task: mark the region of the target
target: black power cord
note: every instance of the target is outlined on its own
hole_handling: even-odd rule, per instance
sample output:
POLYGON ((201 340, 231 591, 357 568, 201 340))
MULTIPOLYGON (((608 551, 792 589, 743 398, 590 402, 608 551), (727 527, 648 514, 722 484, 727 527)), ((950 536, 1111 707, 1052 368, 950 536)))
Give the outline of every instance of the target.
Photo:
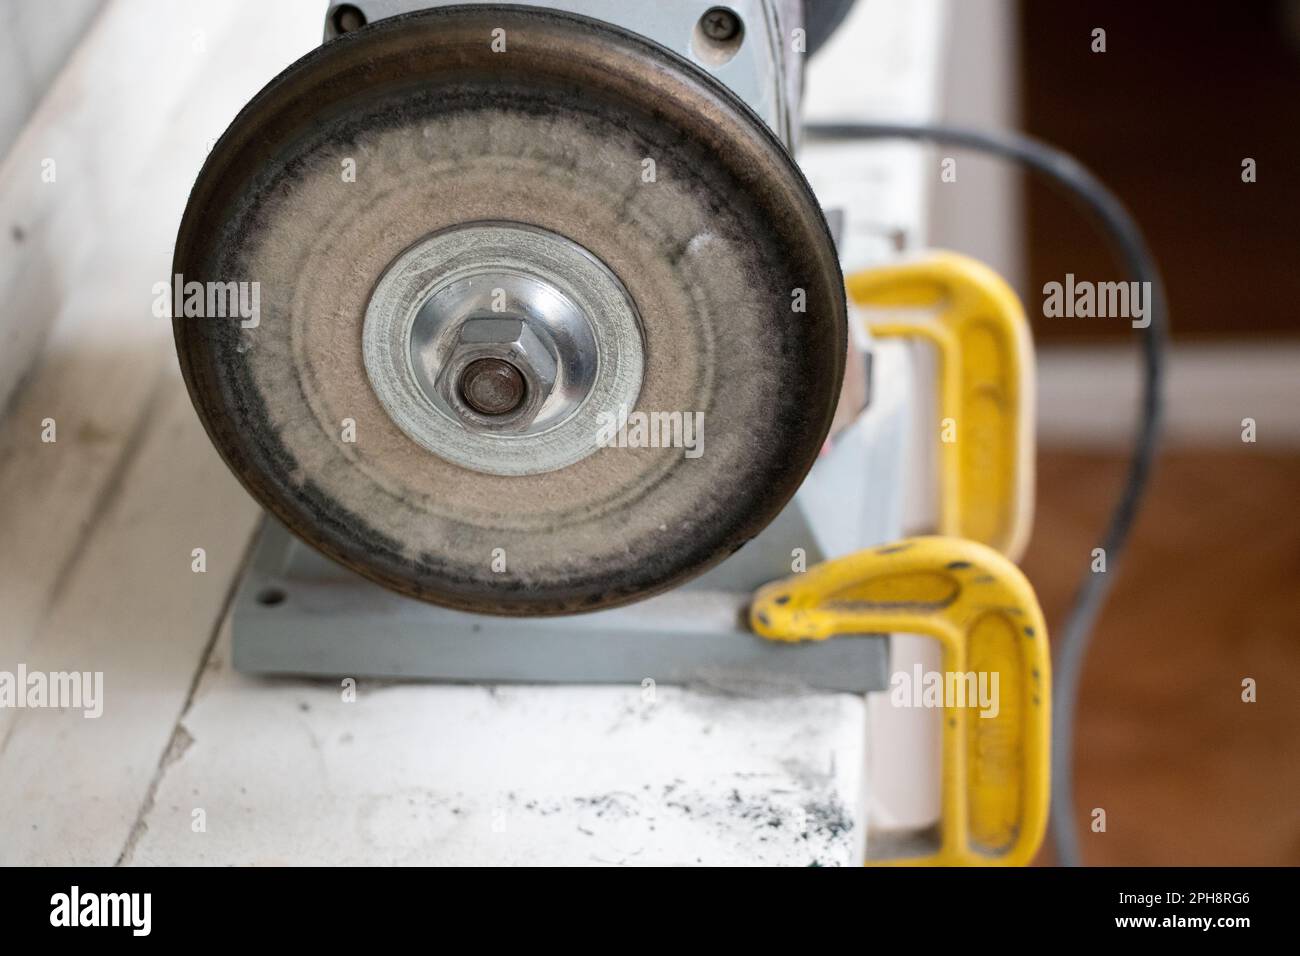
POLYGON ((1051 755, 1051 828, 1059 864, 1080 866, 1081 858, 1073 796, 1073 734, 1080 677, 1092 631, 1109 592, 1152 470, 1163 413, 1162 389, 1168 333, 1166 300, 1158 267, 1137 224, 1119 200, 1080 163, 1067 153, 1024 135, 931 124, 831 123, 806 125, 804 132, 809 139, 836 140, 890 139, 916 140, 981 151, 1022 164, 1063 188, 1104 231, 1133 280, 1150 285, 1150 323, 1142 330, 1143 384, 1139 422, 1125 482, 1101 542, 1106 561, 1106 573, 1093 573, 1089 561, 1057 643, 1051 755))

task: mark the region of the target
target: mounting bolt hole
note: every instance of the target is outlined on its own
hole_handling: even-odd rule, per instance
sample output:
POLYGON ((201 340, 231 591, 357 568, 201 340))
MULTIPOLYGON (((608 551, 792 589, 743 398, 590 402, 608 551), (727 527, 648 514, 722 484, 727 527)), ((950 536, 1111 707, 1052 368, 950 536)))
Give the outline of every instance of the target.
POLYGON ((273 587, 264 589, 258 593, 256 600, 260 604, 264 606, 271 607, 277 606, 283 603, 287 600, 287 593, 282 589, 273 587))
POLYGON ((331 19, 335 32, 340 35, 355 31, 366 25, 366 17, 359 8, 350 4, 342 4, 334 8, 331 19))

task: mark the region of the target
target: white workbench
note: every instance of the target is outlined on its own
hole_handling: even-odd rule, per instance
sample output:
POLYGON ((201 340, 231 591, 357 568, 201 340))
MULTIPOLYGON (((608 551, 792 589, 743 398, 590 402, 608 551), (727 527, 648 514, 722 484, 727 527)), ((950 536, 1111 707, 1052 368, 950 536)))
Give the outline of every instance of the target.
MULTIPOLYGON (((866 701, 838 694, 741 695, 722 688, 443 686, 360 681, 353 701, 336 683, 252 678, 231 671, 226 611, 260 514, 213 452, 189 404, 172 352, 170 322, 152 315, 152 286, 169 274, 171 244, 188 188, 211 141, 262 83, 320 39, 322 2, 111 0, 0 168, 0 259, 1 397, 15 395, 0 429, 0 670, 104 672, 104 715, 91 720, 74 711, 0 709, 0 863, 724 863, 845 864, 862 858, 867 794, 866 701), (40 178, 47 158, 57 160, 56 181, 40 178), (56 422, 57 441, 40 440, 46 419, 56 422), (196 547, 206 554, 206 571, 192 570, 196 547)), ((889 116, 930 112, 942 1, 890 5, 872 0, 856 12, 859 47, 840 51, 840 64, 889 116)), ((925 199, 911 146, 877 151, 867 189, 887 198, 885 223, 864 224, 865 235, 916 228, 925 199)), ((834 195, 834 162, 813 157, 809 172, 834 195)), ((813 72, 809 96, 816 97, 844 85, 813 72)))

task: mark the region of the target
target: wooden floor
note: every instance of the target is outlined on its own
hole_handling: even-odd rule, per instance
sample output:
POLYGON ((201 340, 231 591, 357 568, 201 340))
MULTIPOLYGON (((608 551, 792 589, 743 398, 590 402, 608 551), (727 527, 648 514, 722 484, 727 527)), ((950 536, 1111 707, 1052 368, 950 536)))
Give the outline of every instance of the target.
MULTIPOLYGON (((1165 454, 1108 608, 1101 620, 1082 683, 1077 742, 1076 798, 1084 817, 1095 806, 1106 809, 1107 831, 1082 837, 1086 863, 1121 865, 1300 865, 1300 545, 1300 457, 1183 451, 1165 454), (1242 703, 1242 679, 1257 681, 1258 702, 1242 703)), ((1036 529, 1023 566, 1040 595, 1050 626, 1061 621, 1124 471, 1120 458, 1051 453, 1040 456, 1036 529)))

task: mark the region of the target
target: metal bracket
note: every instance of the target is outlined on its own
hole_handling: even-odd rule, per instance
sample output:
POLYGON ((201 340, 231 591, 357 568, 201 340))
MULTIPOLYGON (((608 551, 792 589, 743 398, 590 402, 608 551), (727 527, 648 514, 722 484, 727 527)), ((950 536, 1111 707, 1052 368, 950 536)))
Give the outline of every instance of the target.
POLYGON ((754 635, 744 623, 752 590, 724 587, 725 579, 704 577, 694 585, 628 607, 579 616, 521 619, 463 613, 429 605, 390 592, 321 557, 268 518, 238 592, 233 611, 233 664, 239 671, 272 674, 402 678, 484 683, 642 684, 645 680, 676 685, 704 683, 734 690, 814 688, 863 694, 887 686, 888 642, 881 636, 866 636, 805 647, 774 643, 754 635))

